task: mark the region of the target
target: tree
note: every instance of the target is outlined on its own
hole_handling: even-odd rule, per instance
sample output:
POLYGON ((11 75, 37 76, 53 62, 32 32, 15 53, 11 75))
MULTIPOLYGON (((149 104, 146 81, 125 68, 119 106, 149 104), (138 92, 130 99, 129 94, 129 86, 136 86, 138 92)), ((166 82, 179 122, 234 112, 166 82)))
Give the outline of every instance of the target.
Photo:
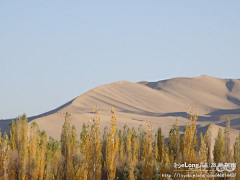
POLYGON ((132 134, 130 128, 128 128, 127 132, 126 147, 126 151, 128 166, 129 173, 128 178, 129 180, 133 180, 135 179, 134 176, 134 164, 133 160, 132 147, 132 134))
POLYGON ((9 175, 9 171, 8 167, 10 162, 10 146, 8 145, 9 143, 8 137, 6 133, 5 132, 2 139, 1 134, 1 128, 0 131, 0 139, 1 137, 0 142, 0 179, 7 180, 8 180, 10 176, 9 175))
POLYGON ((116 125, 117 118, 115 115, 115 111, 113 107, 111 110, 111 128, 109 133, 108 136, 106 147, 106 159, 105 164, 107 172, 107 176, 108 180, 113 180, 115 177, 116 170, 116 166, 115 159, 116 161, 116 156, 118 149, 119 140, 117 135, 116 132, 117 132, 116 125))
POLYGON ((30 130, 28 152, 27 170, 27 173, 28 179, 37 179, 38 177, 38 171, 40 164, 39 165, 40 159, 39 144, 40 139, 39 134, 40 136, 40 131, 36 122, 33 122, 31 125, 30 130))
POLYGON ((196 121, 198 117, 197 115, 190 115, 190 124, 189 126, 186 124, 183 137, 182 138, 182 142, 181 147, 183 162, 194 163, 196 154, 197 148, 196 125, 196 121))
POLYGON ((74 177, 73 156, 73 155, 76 150, 76 131, 74 125, 73 127, 70 118, 70 114, 67 112, 65 116, 65 121, 62 129, 61 140, 61 150, 62 154, 65 158, 64 167, 64 179, 69 179, 74 177))
POLYGON ((137 135, 135 130, 133 126, 132 131, 132 158, 134 166, 136 165, 138 159, 139 145, 139 139, 138 135, 137 135))
MULTIPOLYGON (((165 139, 163 135, 162 136, 162 131, 160 127, 157 132, 157 144, 154 145, 157 146, 157 150, 158 154, 157 157, 157 161, 160 162, 161 174, 166 173, 166 167, 165 169, 166 161, 166 152, 165 139)), ((176 147, 177 146, 173 147, 173 141, 171 143, 171 140, 173 140, 172 138, 170 141, 171 147, 171 149, 172 147, 177 155, 178 148, 176 147)), ((175 136, 174 138, 176 138, 174 141, 176 140, 178 142, 177 138, 178 138, 180 138, 175 136)))
POLYGON ((122 166, 123 166, 125 161, 124 157, 125 149, 125 144, 124 139, 122 135, 122 131, 120 130, 116 133, 118 133, 119 144, 118 153, 118 159, 117 157, 118 161, 117 159, 119 165, 122 166))
MULTIPOLYGON (((164 163, 166 152, 166 148, 165 143, 164 139, 165 141, 164 135, 163 137, 161 128, 159 128, 157 134, 157 147, 158 151, 157 160, 162 163, 163 161, 164 163)), ((174 137, 176 138, 176 142, 180 141, 177 138, 179 137, 174 137)), ((177 149, 175 146, 175 152, 177 155, 177 149)), ((169 143, 172 145, 171 143, 173 142, 169 143)))
POLYGON ((208 153, 207 155, 208 149, 205 142, 201 131, 200 136, 200 148, 199 152, 200 162, 207 162, 207 157, 208 153))
POLYGON ((41 131, 39 137, 40 135, 39 142, 39 146, 38 144, 39 152, 39 162, 38 175, 38 179, 43 179, 44 175, 44 173, 46 165, 46 161, 45 156, 46 152, 47 136, 46 132, 45 131, 41 131))
POLYGON ((225 160, 225 155, 224 144, 224 140, 221 128, 219 128, 218 133, 218 135, 216 139, 215 138, 215 143, 213 152, 214 158, 214 162, 218 163, 220 162, 224 162, 225 160))
POLYGON ((240 132, 239 135, 236 139, 234 146, 234 160, 237 166, 236 168, 236 172, 238 172, 236 176, 236 179, 240 179, 240 172, 239 174, 240 170, 240 132))
POLYGON ((207 161, 209 164, 212 160, 211 159, 212 152, 211 147, 211 129, 212 131, 211 126, 212 128, 211 124, 209 124, 206 132, 204 136, 204 141, 206 145, 207 149, 207 161))
POLYGON ((60 179, 64 178, 62 176, 64 160, 62 155, 61 152, 60 145, 59 141, 58 141, 51 137, 49 137, 49 140, 46 145, 46 157, 45 155, 46 161, 46 179, 60 179))
POLYGON ((93 123, 91 127, 90 140, 90 148, 89 146, 90 155, 89 174, 89 178, 94 180, 97 179, 101 179, 102 173, 102 143, 100 137, 100 132, 99 128, 101 119, 99 116, 98 108, 99 107, 95 106, 93 108, 93 113, 95 113, 95 117, 92 120, 93 123))
POLYGON ((171 129, 169 133, 168 148, 170 161, 171 165, 173 162, 178 162, 179 160, 180 144, 180 139, 179 126, 176 124, 174 124, 172 129, 171 129))
POLYGON ((28 155, 28 122, 26 114, 22 114, 24 115, 18 117, 15 122, 10 125, 10 144, 15 155, 16 159, 15 158, 16 162, 17 163, 13 164, 12 169, 14 172, 12 172, 13 176, 13 178, 17 179, 21 179, 25 178, 27 161, 28 155))
POLYGON ((83 173, 84 179, 87 179, 89 166, 89 165, 91 153, 90 155, 90 136, 88 130, 89 125, 87 125, 84 123, 82 127, 82 131, 80 135, 80 148, 82 155, 83 153, 84 161, 84 165, 83 163, 84 171, 83 173))
POLYGON ((230 147, 230 133, 229 135, 230 127, 230 120, 228 117, 226 120, 226 126, 224 130, 224 147, 226 159, 226 162, 230 162, 228 163, 232 162, 232 153, 230 147))
POLYGON ((153 179, 153 172, 154 160, 153 155, 152 136, 152 125, 153 124, 149 123, 146 125, 148 126, 146 130, 147 130, 146 138, 145 136, 144 139, 146 139, 146 140, 144 148, 142 170, 143 174, 143 178, 145 179, 149 179, 149 180, 153 179))

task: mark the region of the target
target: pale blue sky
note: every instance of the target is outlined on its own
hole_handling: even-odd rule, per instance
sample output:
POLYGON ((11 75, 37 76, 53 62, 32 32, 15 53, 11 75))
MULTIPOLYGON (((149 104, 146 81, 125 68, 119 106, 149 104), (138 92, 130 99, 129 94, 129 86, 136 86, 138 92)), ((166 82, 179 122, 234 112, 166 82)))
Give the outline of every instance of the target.
POLYGON ((0 93, 0 118, 13 118, 26 112, 28 116, 42 113, 57 107, 97 86, 122 80, 136 82, 145 80, 154 81, 176 77, 195 77, 204 74, 220 78, 240 78, 240 1, 208 1, 140 1, 60 1, 9 1, 0 1, 0 63, 1 73, 0 80, 1 84, 0 93))

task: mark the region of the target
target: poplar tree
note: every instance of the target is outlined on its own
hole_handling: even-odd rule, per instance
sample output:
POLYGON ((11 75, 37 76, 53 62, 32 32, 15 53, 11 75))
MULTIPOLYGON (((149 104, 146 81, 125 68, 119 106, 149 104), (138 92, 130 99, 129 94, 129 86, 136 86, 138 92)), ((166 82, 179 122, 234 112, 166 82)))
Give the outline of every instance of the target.
POLYGON ((183 137, 182 138, 182 142, 181 147, 183 162, 194 163, 195 158, 196 154, 197 145, 196 128, 196 121, 198 117, 197 115, 190 115, 190 124, 189 126, 186 124, 183 137))
POLYGON ((11 150, 10 165, 10 173, 12 178, 15 179, 24 179, 26 174, 27 163, 28 155, 28 122, 27 118, 25 114, 21 115, 23 116, 18 116, 16 120, 11 122, 10 129, 10 145, 12 152, 11 150))
POLYGON ((100 131, 99 129, 101 118, 99 117, 98 106, 94 106, 93 109, 93 113, 95 113, 95 116, 92 121, 93 121, 92 127, 91 128, 90 141, 90 145, 89 149, 91 153, 91 158, 89 166, 89 173, 88 177, 93 180, 98 179, 98 180, 101 179, 102 173, 102 143, 100 137, 100 131))
POLYGON ((208 153, 207 155, 208 149, 205 142, 201 131, 200 136, 200 148, 199 152, 200 162, 207 162, 207 157, 208 153))
POLYGON ((108 136, 106 147, 106 159, 105 164, 107 172, 107 176, 108 180, 112 180, 115 178, 116 168, 116 157, 118 149, 119 141, 118 137, 116 133, 117 132, 116 125, 117 117, 116 117, 114 108, 112 108, 111 111, 111 128, 109 133, 108 136))
POLYGON ((64 178, 69 179, 73 177, 74 175, 73 158, 73 154, 76 149, 76 136, 75 127, 73 127, 70 118, 70 114, 67 112, 65 116, 65 121, 62 129, 61 140, 61 151, 64 157, 65 157, 65 161, 63 165, 64 167, 64 178))
POLYGON ((128 170, 129 174, 128 176, 129 180, 133 180, 135 179, 134 176, 134 164, 133 160, 132 147, 132 134, 130 128, 128 128, 127 132, 126 147, 126 151, 128 166, 128 170))
POLYGON ((63 157, 61 153, 60 145, 59 141, 58 141, 51 137, 49 137, 49 140, 46 145, 46 165, 47 169, 46 170, 46 179, 62 179, 63 177, 61 176, 63 171, 63 157))
POLYGON ((27 171, 28 180, 29 179, 37 179, 38 177, 38 172, 40 164, 39 165, 40 160, 39 145, 39 140, 40 142, 39 135, 39 129, 36 123, 37 122, 35 122, 31 124, 30 131, 29 139, 28 154, 27 171))
POLYGON ((212 161, 211 156, 212 156, 211 143, 211 134, 212 128, 211 130, 212 126, 210 123, 207 128, 207 130, 204 136, 204 141, 206 145, 207 149, 207 162, 210 163, 212 161))
POLYGON ((102 148, 103 160, 104 164, 106 160, 106 149, 108 138, 108 127, 104 127, 104 130, 102 140, 102 148))
POLYGON ((126 145, 126 149, 127 161, 131 160, 132 158, 132 136, 130 128, 128 128, 127 133, 126 145))
POLYGON ((38 159, 39 158, 38 179, 43 179, 44 177, 44 173, 46 165, 46 161, 45 156, 46 152, 47 148, 46 150, 47 139, 47 135, 45 131, 41 131, 39 137, 40 135, 39 140, 39 147, 38 145, 39 150, 39 154, 38 157, 39 155, 38 159))
POLYGON ((219 128, 218 133, 218 135, 216 139, 215 138, 215 143, 213 152, 214 158, 214 162, 218 163, 220 162, 224 162, 225 160, 225 155, 224 144, 224 140, 221 128, 219 128))
POLYGON ((142 168, 143 178, 146 179, 152 180, 154 175, 153 172, 154 160, 153 155, 152 136, 152 123, 149 123, 148 122, 146 131, 147 131, 146 137, 143 138, 146 139, 145 146, 144 146, 143 163, 142 168))
POLYGON ((146 137, 146 132, 143 130, 142 125, 139 125, 138 130, 140 134, 139 135, 139 146, 140 144, 139 149, 138 156, 140 161, 143 160, 144 152, 144 148, 146 144, 146 139, 145 135, 146 137))
POLYGON ((157 161, 158 159, 158 143, 159 145, 158 141, 158 139, 157 135, 159 134, 155 134, 154 148, 154 157, 157 161))
POLYGON ((90 159, 91 158, 90 145, 90 139, 89 130, 88 132, 89 125, 87 125, 84 123, 82 127, 82 131, 80 135, 80 149, 82 154, 84 158, 84 162, 83 167, 84 168, 83 175, 84 179, 88 179, 88 175, 90 159))
POLYGON ((117 161, 120 166, 123 166, 125 160, 124 159, 124 155, 125 151, 123 150, 125 150, 124 143, 125 145, 124 139, 122 135, 122 131, 120 129, 118 132, 119 145, 118 152, 118 159, 117 157, 118 161, 117 161))
POLYGON ((12 120, 9 128, 10 130, 10 145, 12 150, 16 150, 17 149, 16 144, 16 121, 14 120, 12 120))
MULTIPOLYGON (((170 163, 172 164, 174 162, 179 162, 180 144, 180 140, 179 125, 177 124, 173 124, 173 128, 170 130, 169 134, 168 147, 170 163)), ((159 157, 161 157, 160 155, 159 157)))
MULTIPOLYGON (((165 143, 164 139, 165 140, 164 136, 162 135, 162 131, 160 127, 157 132, 157 147, 158 151, 157 160, 162 163, 163 161, 164 163, 166 152, 166 148, 165 143)), ((177 138, 179 137, 175 137, 176 139, 175 143, 176 141, 178 144, 179 140, 177 138)), ((175 152, 177 155, 177 149, 175 146, 175 152)), ((171 143, 173 142, 170 143, 172 147, 172 145, 171 143)), ((177 143, 176 145, 178 145, 177 143)))
POLYGON ((17 149, 19 154, 20 160, 20 166, 19 179, 24 179, 25 177, 26 171, 26 167, 28 152, 28 126, 26 114, 23 114, 23 116, 17 118, 16 123, 16 128, 15 126, 16 134, 16 141, 17 149))
POLYGON ((0 139, 1 137, 0 142, 0 179, 7 180, 10 178, 9 174, 9 170, 8 166, 9 168, 10 154, 10 146, 8 145, 9 143, 8 137, 6 133, 5 132, 2 139, 1 132, 1 128, 0 130, 0 139))
POLYGON ((230 127, 230 120, 228 117, 226 120, 226 126, 224 130, 224 148, 225 152, 226 162, 231 162, 232 160, 232 153, 230 147, 230 133, 229 135, 230 127))
POLYGON ((136 164, 138 159, 139 145, 139 137, 138 137, 136 132, 133 126, 132 131, 132 156, 134 167, 136 164))
MULTIPOLYGON (((166 167, 165 169, 166 163, 166 152, 165 139, 163 135, 162 136, 162 132, 161 128, 158 128, 157 135, 157 144, 154 146, 157 146, 157 150, 158 154, 157 157, 157 161, 160 162, 161 166, 160 165, 161 169, 161 173, 166 173, 166 167)), ((178 150, 179 151, 176 147, 175 145, 175 151, 176 155, 178 150)), ((172 145, 171 143, 172 143, 174 142, 171 142, 170 141, 171 147, 172 145)), ((178 141, 177 139, 175 140, 178 141)), ((174 137, 176 138, 178 137, 174 137)))
POLYGON ((236 179, 240 179, 240 172, 239 174, 240 170, 240 132, 239 135, 236 139, 234 146, 234 161, 236 164, 236 170, 237 174, 236 175, 236 179))

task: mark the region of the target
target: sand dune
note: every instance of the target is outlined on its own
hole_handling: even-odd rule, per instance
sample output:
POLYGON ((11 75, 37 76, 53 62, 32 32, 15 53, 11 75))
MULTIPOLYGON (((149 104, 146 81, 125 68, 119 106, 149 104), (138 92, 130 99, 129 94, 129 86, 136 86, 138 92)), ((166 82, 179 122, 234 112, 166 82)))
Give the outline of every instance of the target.
MULTIPOLYGON (((123 127, 126 124, 138 128, 140 124, 146 125, 146 122, 153 122, 153 130, 155 133, 160 126, 166 138, 173 123, 177 121, 182 131, 186 123, 189 110, 187 104, 193 104, 192 108, 199 115, 198 124, 198 129, 204 131, 209 123, 219 126, 224 126, 226 117, 232 119, 231 128, 236 130, 231 131, 233 142, 240 129, 240 80, 234 79, 220 79, 204 75, 196 78, 177 78, 154 82, 145 82, 134 83, 126 81, 122 81, 97 87, 83 94, 61 107, 49 112, 29 119, 37 122, 40 128, 45 130, 47 134, 59 139, 64 120, 65 113, 68 112, 71 114, 72 121, 76 126, 79 135, 83 123, 87 123, 94 115, 92 112, 92 106, 98 105, 101 118, 102 118, 101 128, 109 126, 110 116, 110 111, 111 107, 115 108, 118 119, 117 123, 119 128, 123 127)), ((0 126, 6 130, 7 121, 0 122, 0 126)))

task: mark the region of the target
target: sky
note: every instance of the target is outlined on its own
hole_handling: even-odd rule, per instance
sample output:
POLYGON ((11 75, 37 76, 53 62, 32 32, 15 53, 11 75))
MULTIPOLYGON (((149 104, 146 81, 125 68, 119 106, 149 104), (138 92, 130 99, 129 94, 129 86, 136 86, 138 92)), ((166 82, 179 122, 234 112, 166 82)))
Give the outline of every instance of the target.
POLYGON ((144 1, 138 0, 104 1, 64 1, 58 0, 26 1, 8 1, 2 0, 0 4, 0 65, 1 71, 0 80, 1 84, 0 93, 0 119, 14 118, 25 113, 29 116, 37 115, 56 108, 91 89, 101 85, 123 80, 134 82, 145 81, 157 81, 177 77, 195 77, 205 74, 219 78, 227 78, 240 79, 240 1, 235 0, 227 1, 212 0, 192 1, 144 1))

